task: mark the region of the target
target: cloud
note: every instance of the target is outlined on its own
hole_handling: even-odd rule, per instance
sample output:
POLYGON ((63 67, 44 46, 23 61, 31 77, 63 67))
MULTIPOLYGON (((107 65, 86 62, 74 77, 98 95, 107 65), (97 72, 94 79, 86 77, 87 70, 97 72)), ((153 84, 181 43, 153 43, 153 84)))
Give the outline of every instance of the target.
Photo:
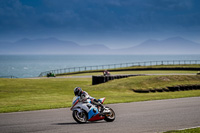
POLYGON ((26 5, 22 5, 19 0, 7 0, 5 1, 1 1, 0 4, 0 27, 3 31, 5 30, 9 30, 22 29, 29 26, 28 25, 32 22, 30 21, 29 21, 31 16, 34 16, 34 9, 31 7, 26 5))
POLYGON ((191 9, 193 5, 193 0, 187 1, 189 0, 150 0, 152 1, 145 0, 145 5, 146 5, 155 9, 162 10, 178 10, 183 9, 183 10, 187 9, 191 9))
MULTIPOLYGON (((51 15, 51 19, 56 19, 62 22, 67 25, 70 21, 73 21, 74 26, 82 29, 91 30, 96 28, 96 30, 100 30, 103 28, 108 30, 127 29, 143 28, 151 26, 159 27, 164 25, 165 26, 169 25, 169 27, 177 24, 177 22, 181 22, 180 20, 184 20, 190 15, 190 11, 193 5, 193 1, 183 0, 145 0, 141 1, 135 0, 95 0, 97 1, 89 0, 78 0, 67 2, 60 0, 59 2, 51 0, 45 0, 45 4, 50 8, 50 7, 55 10, 50 10, 51 15), (65 13, 67 8, 69 14, 63 14, 64 11, 65 13), (188 10, 188 15, 181 13, 181 11, 187 13, 188 10), (58 19, 62 17, 62 20, 58 19)), ((181 21, 183 26, 186 21, 181 21)), ((48 17, 48 14, 45 15, 48 17)))
POLYGON ((199 0, 129 0, 36 0, 32 1, 22 0, 5 0, 0 2, 0 34, 11 33, 16 34, 20 32, 26 34, 42 34, 47 36, 49 34, 82 34, 104 34, 108 33, 113 36, 116 34, 121 35, 142 33, 147 34, 166 32, 172 33, 179 32, 200 31, 200 4, 199 0))

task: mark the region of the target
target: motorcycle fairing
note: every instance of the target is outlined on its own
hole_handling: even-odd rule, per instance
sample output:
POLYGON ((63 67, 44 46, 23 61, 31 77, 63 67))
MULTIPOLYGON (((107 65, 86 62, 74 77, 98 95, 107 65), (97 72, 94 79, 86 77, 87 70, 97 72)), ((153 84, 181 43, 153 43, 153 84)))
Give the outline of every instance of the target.
POLYGON ((88 113, 88 121, 94 121, 101 120, 105 118, 104 116, 100 116, 99 113, 98 109, 96 108, 92 108, 88 113))
POLYGON ((89 112, 88 113, 88 120, 92 119, 91 118, 99 113, 97 108, 91 108, 89 112))
POLYGON ((104 116, 99 116, 99 114, 96 115, 87 121, 94 121, 101 120, 105 118, 104 116))

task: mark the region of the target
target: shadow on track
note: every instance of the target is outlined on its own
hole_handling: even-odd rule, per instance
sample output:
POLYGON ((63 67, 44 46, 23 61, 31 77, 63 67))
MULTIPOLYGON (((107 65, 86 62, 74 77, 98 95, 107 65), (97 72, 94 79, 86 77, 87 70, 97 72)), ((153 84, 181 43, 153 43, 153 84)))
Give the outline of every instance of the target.
POLYGON ((74 125, 79 123, 73 122, 69 123, 55 123, 51 125, 74 125))
MULTIPOLYGON (((75 122, 71 122, 69 123, 55 123, 51 125, 73 125, 80 124, 75 122)), ((92 124, 105 123, 105 121, 95 121, 93 122, 87 122, 82 124, 92 124)))

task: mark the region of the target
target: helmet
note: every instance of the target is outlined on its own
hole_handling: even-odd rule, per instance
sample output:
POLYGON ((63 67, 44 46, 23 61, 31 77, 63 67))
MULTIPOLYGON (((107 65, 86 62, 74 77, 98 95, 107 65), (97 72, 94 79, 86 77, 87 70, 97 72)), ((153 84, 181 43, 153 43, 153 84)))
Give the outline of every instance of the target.
POLYGON ((82 89, 80 87, 76 87, 74 90, 75 97, 76 96, 80 96, 82 92, 82 89))

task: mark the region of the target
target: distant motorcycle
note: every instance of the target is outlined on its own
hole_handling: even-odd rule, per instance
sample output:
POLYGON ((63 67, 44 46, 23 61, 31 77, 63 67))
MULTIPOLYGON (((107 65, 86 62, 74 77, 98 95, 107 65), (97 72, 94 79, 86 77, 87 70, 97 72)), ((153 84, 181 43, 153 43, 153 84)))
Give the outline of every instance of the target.
POLYGON ((104 77, 105 76, 109 76, 110 74, 110 72, 106 70, 103 72, 104 77))
MULTIPOLYGON (((72 115, 74 119, 77 123, 86 123, 88 121, 93 121, 104 120, 108 122, 111 122, 115 120, 115 113, 112 109, 108 107, 104 107, 103 112, 100 113, 100 111, 103 109, 99 106, 98 106, 91 104, 91 100, 89 99, 86 100, 88 101, 81 102, 79 101, 79 97, 76 96, 73 98, 71 110, 73 111, 72 115)), ((102 105, 105 99, 106 98, 104 98, 98 99, 99 103, 100 101, 102 105)))

